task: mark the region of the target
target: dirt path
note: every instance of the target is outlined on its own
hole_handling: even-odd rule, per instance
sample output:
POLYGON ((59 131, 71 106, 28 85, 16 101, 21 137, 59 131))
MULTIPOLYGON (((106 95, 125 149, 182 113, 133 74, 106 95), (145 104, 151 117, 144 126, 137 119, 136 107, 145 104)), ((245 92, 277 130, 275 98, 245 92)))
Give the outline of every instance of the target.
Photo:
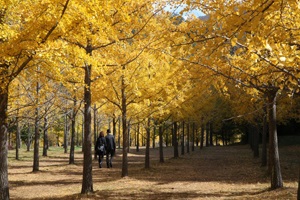
POLYGON ((254 159, 248 146, 232 146, 230 147, 209 147, 202 150, 197 149, 189 154, 182 155, 177 159, 173 158, 173 148, 168 148, 164 149, 165 163, 161 164, 158 161, 158 149, 151 149, 151 169, 147 170, 144 169, 144 148, 137 152, 133 149, 129 152, 129 177, 125 178, 121 178, 121 151, 119 151, 114 161, 114 167, 111 169, 103 168, 99 169, 95 160, 93 164, 93 180, 95 193, 88 196, 79 194, 81 190, 82 168, 82 153, 76 152, 76 165, 68 165, 68 155, 56 151, 50 152, 48 158, 41 158, 40 166, 41 172, 37 173, 32 173, 32 164, 31 160, 32 153, 23 153, 23 161, 13 161, 10 157, 9 175, 11 199, 296 199, 296 192, 298 176, 299 156, 300 146, 286 147, 280 150, 282 171, 285 188, 274 191, 269 191, 269 178, 266 177, 265 168, 260 168, 260 159, 254 159))

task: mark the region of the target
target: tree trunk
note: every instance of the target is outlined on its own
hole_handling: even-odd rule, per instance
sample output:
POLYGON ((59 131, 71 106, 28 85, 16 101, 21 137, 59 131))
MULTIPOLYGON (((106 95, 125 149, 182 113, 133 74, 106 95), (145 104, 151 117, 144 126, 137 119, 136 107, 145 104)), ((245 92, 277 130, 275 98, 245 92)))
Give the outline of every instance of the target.
POLYGON ((163 147, 163 129, 162 124, 160 124, 159 129, 159 149, 160 163, 164 163, 163 147))
POLYGON ((267 166, 267 127, 268 129, 267 124, 267 105, 264 105, 264 109, 263 124, 262 141, 262 161, 261 166, 263 167, 267 166))
POLYGON ((48 144, 48 119, 46 115, 44 118, 44 126, 43 135, 44 139, 43 146, 43 156, 47 156, 48 144))
POLYGON ((203 121, 202 119, 201 130, 201 136, 200 145, 200 149, 202 149, 204 144, 204 135, 205 127, 203 126, 205 126, 203 122, 203 121))
POLYGON ((148 169, 150 168, 150 121, 151 123, 150 118, 148 118, 147 126, 146 131, 146 144, 145 159, 145 168, 148 169))
POLYGON ((187 153, 191 152, 190 151, 190 145, 189 147, 190 139, 190 125, 188 122, 186 126, 187 128, 187 144, 186 142, 187 146, 186 144, 187 148, 187 153))
MULTIPOLYGON (((194 151, 195 135, 195 131, 196 127, 195 129, 195 123, 193 123, 192 128, 193 126, 192 133, 192 151, 194 151)), ((198 146, 198 143, 197 144, 198 146)))
POLYGON ((17 128, 16 133, 16 160, 19 160, 19 156, 20 140, 20 131, 19 116, 19 108, 17 108, 17 112, 16 123, 17 128))
POLYGON ((283 188, 283 183, 281 173, 279 157, 278 142, 277 136, 276 117, 276 100, 278 89, 275 89, 268 92, 268 101, 269 121, 269 158, 271 170, 271 189, 283 188))
POLYGON ((67 112, 65 115, 65 123, 64 138, 64 153, 67 153, 68 147, 68 125, 67 112))
POLYGON ((7 160, 8 154, 7 143, 8 123, 7 124, 8 119, 7 117, 8 97, 8 88, 4 89, 3 90, 0 86, 0 199, 3 200, 9 200, 9 192, 8 171, 8 165, 7 160))
POLYGON ((73 108, 71 116, 72 116, 71 119, 71 140, 70 149, 69 160, 69 164, 74 164, 75 162, 75 158, 74 154, 75 148, 75 133, 76 119, 77 111, 75 109, 77 102, 76 98, 74 98, 74 103, 73 101, 74 105, 73 103, 74 108, 73 108))
POLYGON ((136 138, 136 151, 139 152, 139 142, 140 144, 139 138, 140 124, 139 122, 137 125, 136 138))
POLYGON ((92 153, 91 146, 92 148, 91 133, 91 89, 90 91, 91 85, 91 65, 86 65, 84 69, 85 69, 85 77, 84 84, 85 82, 84 93, 84 145, 83 143, 84 149, 83 171, 82 188, 81 193, 83 194, 92 193, 93 191, 92 169, 92 153))
POLYGON ((210 140, 210 146, 213 146, 213 126, 212 122, 209 122, 209 126, 210 140))
POLYGON ((41 84, 37 83, 36 91, 37 93, 36 106, 37 106, 35 110, 35 130, 34 147, 34 153, 33 168, 33 172, 35 172, 39 171, 39 143, 40 139, 39 122, 39 104, 38 106, 39 98, 39 89, 40 85, 41 84))
POLYGON ((156 132, 156 128, 154 125, 153 129, 153 133, 152 142, 152 148, 155 148, 155 144, 156 132))
POLYGON ((129 119, 127 126, 128 140, 128 145, 127 152, 129 153, 131 145, 131 134, 130 130, 131 132, 130 121, 129 119))
POLYGON ((121 119, 119 116, 119 120, 117 121, 119 121, 118 128, 119 132, 118 130, 118 147, 120 150, 121 146, 121 141, 120 143, 121 139, 121 119))
MULTIPOLYGON (((127 119, 127 102, 125 89, 126 87, 124 76, 123 74, 122 79, 122 85, 121 89, 122 101, 122 125, 123 131, 122 129, 123 135, 123 148, 122 167, 122 177, 124 177, 128 176, 128 153, 129 147, 128 149, 129 143, 128 138, 127 119)), ((123 70, 125 70, 125 66, 123 66, 123 70)))
MULTIPOLYGON (((97 111, 96 104, 94 104, 94 147, 96 146, 97 138, 97 111)), ((98 152, 94 151, 94 160, 97 160, 97 153, 98 152)))
POLYGON ((209 134, 210 136, 209 132, 210 130, 209 125, 209 121, 206 125, 206 147, 210 146, 209 145, 209 134))
POLYGON ((184 134, 185 130, 185 124, 183 120, 182 124, 182 128, 181 143, 181 155, 184 155, 185 152, 184 147, 184 142, 185 142, 184 138, 185 132, 184 134))
POLYGON ((173 123, 174 127, 173 130, 173 134, 172 138, 174 150, 174 158, 178 158, 179 156, 178 148, 177 133, 178 129, 177 124, 177 122, 175 122, 173 123))

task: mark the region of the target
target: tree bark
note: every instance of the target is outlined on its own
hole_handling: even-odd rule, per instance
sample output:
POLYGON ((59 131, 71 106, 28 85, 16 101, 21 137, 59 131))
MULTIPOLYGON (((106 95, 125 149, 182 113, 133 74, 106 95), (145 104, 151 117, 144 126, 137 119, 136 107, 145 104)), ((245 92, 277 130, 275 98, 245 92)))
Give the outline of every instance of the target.
POLYGON ((69 160, 69 164, 74 164, 75 162, 75 155, 74 157, 75 151, 74 153, 75 149, 75 129, 76 123, 75 119, 76 121, 77 110, 75 109, 77 102, 76 98, 74 98, 73 102, 73 106, 74 106, 72 111, 71 118, 71 140, 70 149, 69 160))
POLYGON ((263 123, 262 140, 262 158, 261 162, 262 160, 261 166, 263 167, 267 166, 267 127, 268 129, 267 124, 267 105, 264 105, 263 111, 264 109, 263 123))
POLYGON ((140 124, 139 122, 137 125, 136 138, 136 151, 139 152, 139 142, 140 144, 139 138, 140 124))
POLYGON ((210 140, 210 146, 213 146, 213 126, 212 122, 209 122, 209 126, 210 140))
POLYGON ((37 83, 36 90, 37 94, 36 105, 37 106, 35 110, 35 130, 34 147, 34 153, 33 168, 33 172, 35 172, 39 171, 39 143, 40 139, 39 122, 39 104, 38 106, 39 98, 39 89, 40 85, 41 84, 37 83))
POLYGON ((19 108, 17 108, 17 112, 16 123, 17 128, 16 133, 16 160, 19 160, 19 156, 20 140, 20 131, 19 116, 19 108))
POLYGON ((200 149, 202 149, 204 144, 204 136, 205 126, 203 122, 203 121, 202 119, 201 130, 201 136, 200 145, 200 149))
POLYGON ((209 134, 210 136, 209 132, 210 130, 209 125, 209 121, 206 125, 206 147, 210 146, 209 145, 209 134))
POLYGON ((271 170, 271 189, 283 188, 283 183, 281 173, 280 163, 279 158, 278 141, 277 136, 276 115, 276 100, 278 89, 275 89, 268 92, 268 101, 269 121, 269 158, 271 170))
POLYGON ((8 88, 3 89, 2 90, 0 86, 0 200, 9 200, 9 192, 8 171, 8 166, 7 159, 8 153, 7 144, 8 120, 7 116, 8 98, 8 88))
MULTIPOLYGON (((128 153, 129 147, 128 149, 129 144, 128 137, 127 118, 127 102, 125 88, 126 88, 125 79, 123 75, 122 78, 122 82, 121 80, 122 88, 121 86, 122 104, 122 119, 123 145, 123 149, 122 154, 123 152, 122 163, 122 175, 120 176, 124 177, 128 176, 128 153)), ((125 70, 125 66, 123 66, 123 70, 125 70)))
POLYGON ((163 129, 162 124, 160 124, 159 129, 159 149, 160 163, 164 163, 164 159, 163 148, 163 129))
MULTIPOLYGON (((195 131, 196 129, 195 125, 196 126, 194 122, 192 126, 193 127, 192 132, 192 151, 194 151, 195 135, 195 131)), ((198 143, 197 144, 198 146, 198 143)))
POLYGON ((48 119, 46 115, 44 118, 44 126, 43 135, 44 139, 43 146, 43 156, 47 156, 48 144, 48 119))
POLYGON ((185 152, 184 147, 184 142, 185 142, 184 138, 185 132, 184 134, 185 130, 185 124, 183 120, 182 124, 182 128, 181 141, 181 155, 184 155, 185 152))
POLYGON ((178 158, 179 156, 178 148, 177 133, 178 129, 177 124, 177 122, 174 122, 173 125, 174 126, 173 129, 173 134, 172 138, 174 150, 174 158, 178 158))
POLYGON ((151 123, 150 118, 148 118, 148 120, 146 130, 146 144, 145 159, 145 168, 148 169, 150 168, 150 121, 151 123))
MULTIPOLYGON (((92 148, 91 133, 91 90, 90 92, 91 84, 91 65, 86 65, 84 69, 85 69, 85 77, 84 81, 85 85, 84 90, 84 145, 83 143, 84 148, 84 152, 83 171, 82 188, 81 193, 83 194, 92 193, 93 191, 92 169, 92 153, 91 146, 92 148)), ((91 52, 87 52, 90 53, 91 55, 91 52)))
POLYGON ((68 147, 68 121, 67 117, 68 119, 67 114, 66 112, 65 117, 65 122, 64 137, 64 153, 67 153, 68 147))
POLYGON ((190 144, 189 146, 190 140, 190 125, 188 122, 186 126, 187 128, 187 144, 186 142, 187 146, 186 149, 187 147, 187 153, 191 152, 190 151, 190 144))

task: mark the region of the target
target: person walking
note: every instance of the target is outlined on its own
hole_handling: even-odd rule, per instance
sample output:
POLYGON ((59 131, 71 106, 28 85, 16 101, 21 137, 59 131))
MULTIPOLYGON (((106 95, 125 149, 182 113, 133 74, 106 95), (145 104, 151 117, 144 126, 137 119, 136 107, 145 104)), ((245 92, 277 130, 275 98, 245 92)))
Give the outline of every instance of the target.
POLYGON ((106 158, 107 168, 111 168, 112 166, 112 161, 115 154, 116 147, 115 142, 114 136, 109 133, 111 133, 110 129, 107 129, 107 134, 105 138, 106 142, 106 158))
POLYGON ((104 138, 104 133, 105 132, 101 131, 98 138, 97 137, 96 147, 95 145, 95 150, 98 156, 99 168, 102 168, 102 161, 104 157, 104 156, 106 153, 106 145, 107 147, 105 136, 104 138))

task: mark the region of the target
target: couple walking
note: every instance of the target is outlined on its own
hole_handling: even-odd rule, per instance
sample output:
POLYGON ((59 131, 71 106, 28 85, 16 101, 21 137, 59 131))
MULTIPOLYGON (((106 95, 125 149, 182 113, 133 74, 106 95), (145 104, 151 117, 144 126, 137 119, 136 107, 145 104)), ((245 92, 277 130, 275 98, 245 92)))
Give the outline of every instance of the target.
POLYGON ((96 143, 95 149, 98 155, 99 167, 100 169, 102 166, 102 161, 104 157, 105 154, 106 156, 106 160, 107 168, 111 168, 112 166, 112 160, 114 156, 116 148, 114 136, 109 133, 111 133, 110 129, 107 129, 107 134, 104 138, 104 133, 102 130, 100 133, 96 143))

